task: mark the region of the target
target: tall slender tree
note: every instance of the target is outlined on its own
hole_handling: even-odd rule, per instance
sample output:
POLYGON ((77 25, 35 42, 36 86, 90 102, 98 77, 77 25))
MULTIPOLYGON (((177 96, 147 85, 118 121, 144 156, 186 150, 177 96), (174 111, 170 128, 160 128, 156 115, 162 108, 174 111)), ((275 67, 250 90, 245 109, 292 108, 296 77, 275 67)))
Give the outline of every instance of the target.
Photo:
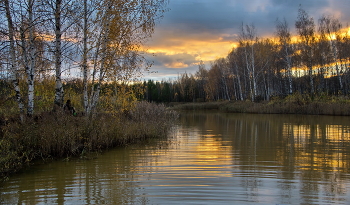
POLYGON ((298 11, 298 15, 297 20, 295 24, 298 34, 300 38, 300 45, 299 43, 301 54, 301 60, 303 64, 307 67, 309 77, 310 93, 313 94, 315 93, 314 80, 313 72, 314 60, 314 53, 315 39, 316 41, 315 34, 315 26, 314 19, 308 15, 308 14, 305 10, 300 7, 298 11))
POLYGON ((62 75, 64 71, 64 66, 74 63, 79 56, 75 54, 72 50, 77 37, 74 34, 74 30, 78 22, 82 16, 82 6, 81 1, 77 0, 41 0, 43 7, 42 11, 45 15, 45 21, 48 26, 47 33, 52 37, 50 44, 50 50, 52 54, 52 62, 54 62, 55 78, 55 95, 54 102, 55 106, 62 107, 64 100, 64 95, 63 82, 62 75))
POLYGON ((343 91, 343 85, 341 71, 341 66, 340 64, 341 60, 339 57, 339 47, 341 38, 340 35, 340 31, 342 27, 342 25, 339 20, 334 18, 335 17, 323 15, 319 20, 319 31, 321 36, 321 40, 325 41, 330 43, 324 48, 321 49, 330 51, 331 57, 331 62, 327 62, 330 64, 334 64, 335 69, 336 71, 336 75, 338 79, 339 85, 340 90, 343 91))
POLYGON ((276 34, 278 38, 279 42, 278 46, 280 51, 279 54, 280 58, 283 60, 283 64, 285 68, 285 72, 288 80, 288 94, 292 94, 293 92, 292 71, 293 64, 292 60, 294 52, 293 50, 293 46, 291 42, 291 34, 288 25, 287 21, 285 19, 282 21, 277 20, 276 25, 276 34))
POLYGON ((21 11, 21 15, 20 34, 21 42, 20 46, 22 51, 22 64, 25 69, 27 77, 28 92, 27 101, 27 115, 32 116, 34 112, 34 97, 36 69, 37 51, 36 53, 35 42, 36 35, 35 33, 36 21, 38 21, 38 17, 36 19, 34 7, 39 5, 36 5, 36 0, 28 0, 28 2, 21 2, 20 6, 24 9, 21 11))
MULTIPOLYGON (((95 108, 98 102, 102 83, 108 80, 121 81, 127 81, 131 79, 140 72, 141 66, 148 66, 140 54, 140 49, 143 42, 150 37, 153 32, 156 21, 161 17, 168 0, 110 0, 96 2, 91 6, 96 6, 95 13, 89 16, 84 16, 84 21, 83 28, 84 38, 90 39, 84 43, 83 55, 94 56, 90 59, 93 64, 89 65, 87 60, 83 60, 82 64, 84 81, 84 101, 85 111, 90 114, 95 108), (87 22, 93 22, 95 26, 89 27, 87 22), (92 87, 88 88, 88 83, 91 83, 92 87)), ((88 13, 88 5, 84 0, 84 15, 88 13)))
POLYGON ((242 23, 241 30, 241 31, 239 35, 239 42, 241 47, 244 48, 243 57, 245 64, 246 74, 248 78, 249 85, 250 91, 250 97, 252 101, 254 101, 256 96, 257 96, 257 74, 255 58, 255 47, 256 43, 258 40, 256 30, 254 25, 245 25, 245 27, 242 23))
POLYGON ((8 31, 9 45, 9 62, 10 68, 9 72, 11 73, 10 78, 11 76, 11 81, 15 91, 16 99, 19 108, 21 121, 23 122, 24 120, 24 105, 20 88, 18 78, 18 66, 16 58, 15 37, 15 31, 14 24, 12 16, 10 4, 9 0, 2 0, 1 2, 4 6, 6 15, 8 31))

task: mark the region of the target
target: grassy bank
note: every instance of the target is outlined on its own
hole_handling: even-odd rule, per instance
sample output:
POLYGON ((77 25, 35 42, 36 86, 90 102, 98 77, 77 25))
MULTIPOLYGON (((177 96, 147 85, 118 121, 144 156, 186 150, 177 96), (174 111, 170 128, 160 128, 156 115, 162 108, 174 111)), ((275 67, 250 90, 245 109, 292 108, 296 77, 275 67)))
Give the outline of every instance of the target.
POLYGON ((308 95, 304 95, 297 93, 292 95, 291 95, 284 98, 276 97, 272 99, 268 102, 264 102, 254 103, 250 101, 226 101, 214 102, 194 103, 176 104, 170 105, 176 110, 205 110, 214 109, 230 113, 246 113, 269 114, 298 114, 321 115, 350 115, 350 98, 342 96, 338 97, 330 96, 323 96, 313 97, 313 98, 308 95))
POLYGON ((114 114, 100 113, 90 120, 86 117, 76 117, 60 112, 44 112, 23 123, 19 123, 19 120, 2 118, 0 123, 0 176, 3 181, 8 175, 17 171, 30 164, 35 160, 46 160, 79 156, 83 157, 88 153, 118 146, 124 146, 130 143, 136 143, 146 138, 162 136, 166 135, 176 119, 176 113, 172 111, 168 111, 164 105, 157 105, 145 102, 141 102, 137 104, 135 109, 127 113, 114 114))

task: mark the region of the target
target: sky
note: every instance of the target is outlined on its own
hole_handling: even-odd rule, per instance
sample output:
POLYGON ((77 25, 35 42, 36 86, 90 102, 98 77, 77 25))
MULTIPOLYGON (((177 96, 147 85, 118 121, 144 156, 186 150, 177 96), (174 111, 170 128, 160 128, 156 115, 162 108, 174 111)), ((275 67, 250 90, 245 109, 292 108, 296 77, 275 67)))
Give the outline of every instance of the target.
POLYGON ((242 24, 255 26, 259 38, 274 37, 275 27, 275 23, 277 19, 286 20, 293 35, 297 34, 294 27, 300 5, 310 16, 314 18, 316 25, 319 18, 323 15, 331 15, 339 19, 345 28, 350 22, 350 0, 169 0, 168 9, 164 16, 156 26, 155 31, 151 39, 145 43, 145 49, 147 49, 146 58, 154 63, 150 71, 145 73, 143 79, 150 79, 158 81, 165 80, 174 80, 181 74, 186 73, 195 73, 198 69, 198 65, 202 60, 205 64, 206 68, 210 68, 210 63, 216 59, 221 57, 225 57, 233 48, 236 43, 240 28, 242 24))

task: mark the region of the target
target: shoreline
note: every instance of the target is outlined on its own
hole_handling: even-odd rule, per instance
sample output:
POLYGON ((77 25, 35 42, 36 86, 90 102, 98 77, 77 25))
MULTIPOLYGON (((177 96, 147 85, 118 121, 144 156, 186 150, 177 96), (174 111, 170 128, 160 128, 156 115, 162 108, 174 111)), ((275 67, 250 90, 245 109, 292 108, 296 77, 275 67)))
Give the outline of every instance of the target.
POLYGON ((346 101, 322 101, 304 102, 286 101, 284 100, 282 101, 259 102, 255 103, 250 101, 227 101, 191 103, 174 103, 169 106, 174 110, 217 110, 221 112, 230 113, 240 113, 263 114, 293 114, 316 115, 346 116, 350 116, 350 103, 346 101))

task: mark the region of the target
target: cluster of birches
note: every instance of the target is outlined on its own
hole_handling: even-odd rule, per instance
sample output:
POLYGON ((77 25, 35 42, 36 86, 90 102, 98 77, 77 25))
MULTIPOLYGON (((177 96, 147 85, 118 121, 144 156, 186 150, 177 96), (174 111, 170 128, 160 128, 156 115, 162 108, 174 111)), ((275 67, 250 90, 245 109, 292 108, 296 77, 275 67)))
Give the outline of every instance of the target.
POLYGON ((166 10, 167 0, 1 0, 0 5, 0 36, 1 40, 0 49, 0 77, 11 82, 17 103, 22 117, 33 114, 35 106, 36 85, 42 76, 50 75, 55 77, 55 86, 52 92, 55 96, 52 102, 53 107, 63 107, 65 100, 65 94, 63 77, 73 72, 75 76, 80 76, 83 81, 83 105, 85 112, 92 113, 99 101, 101 86, 104 82, 119 81, 130 81, 141 72, 140 68, 148 66, 141 54, 140 48, 142 44, 154 31, 155 24, 166 10), (25 78, 25 86, 21 87, 19 82, 25 78))
POLYGON ((185 73, 179 76, 177 80, 157 82, 150 81, 143 83, 148 86, 144 97, 149 101, 166 102, 190 102, 222 100, 248 100, 255 101, 268 100, 273 96, 286 96, 297 92, 311 95, 348 95, 350 91, 350 75, 349 71, 350 53, 350 28, 343 28, 339 20, 331 16, 324 15, 316 22, 300 7, 295 25, 296 34, 292 34, 286 21, 276 21, 275 38, 259 38, 253 25, 242 25, 240 32, 238 45, 225 58, 216 59, 207 70, 202 63, 195 74, 189 74, 185 73))

